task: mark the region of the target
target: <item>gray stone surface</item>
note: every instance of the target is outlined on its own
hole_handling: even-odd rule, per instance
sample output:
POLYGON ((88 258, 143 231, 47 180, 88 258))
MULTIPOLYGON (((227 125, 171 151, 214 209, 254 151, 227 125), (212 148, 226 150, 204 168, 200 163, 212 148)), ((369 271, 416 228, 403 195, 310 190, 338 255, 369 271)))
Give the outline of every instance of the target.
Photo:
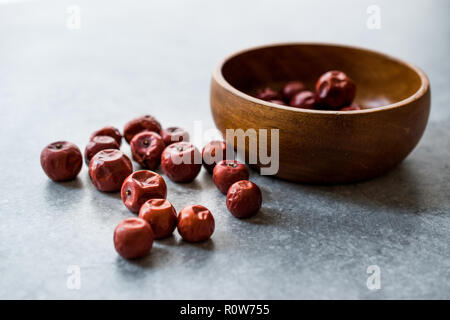
MULTIPOLYGON (((25 1, 0 5, 0 140, 2 154, 0 161, 0 298, 40 299, 137 298, 153 299, 328 298, 364 299, 395 298, 450 298, 450 169, 449 47, 450 25, 448 1, 376 1, 381 9, 381 30, 368 30, 366 25, 368 1, 222 1, 25 1), (263 188, 264 207, 256 217, 243 221, 235 219, 226 211, 224 198, 204 171, 192 184, 178 185, 168 181, 169 198, 179 210, 187 204, 201 203, 211 209, 216 219, 216 231, 210 241, 195 245, 184 243, 178 235, 157 243, 148 258, 133 262, 123 260, 114 251, 112 237, 115 224, 132 214, 122 205, 119 195, 99 193, 89 182, 86 165, 75 182, 57 184, 48 180, 39 166, 39 152, 49 142, 64 138, 84 148, 91 132, 107 123, 121 127, 127 119, 143 113, 155 114, 165 126, 180 125, 192 130, 195 121, 200 121, 205 129, 214 127, 209 111, 209 80, 214 65, 224 56, 238 49, 259 44, 283 41, 319 41, 351 44, 373 48, 403 58, 420 66, 430 76, 432 87, 432 112, 427 130, 420 144, 401 166, 380 178, 360 184, 328 187, 299 185, 253 174, 251 178, 263 188), (65 25, 67 4, 78 4, 81 9, 81 30, 68 30, 65 25), (381 269, 381 289, 373 292, 366 287, 366 267, 377 264, 381 269), (78 265, 81 271, 81 290, 69 290, 66 285, 68 265, 78 265)), ((129 153, 126 143, 122 149, 129 153)))

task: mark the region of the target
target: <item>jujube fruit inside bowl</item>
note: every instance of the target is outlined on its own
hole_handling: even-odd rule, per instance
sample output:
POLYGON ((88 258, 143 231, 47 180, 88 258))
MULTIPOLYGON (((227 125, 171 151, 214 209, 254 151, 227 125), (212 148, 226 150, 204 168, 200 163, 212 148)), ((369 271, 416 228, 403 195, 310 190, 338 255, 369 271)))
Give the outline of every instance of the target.
MULTIPOLYGON (((328 44, 293 43, 270 45, 243 50, 229 56, 218 64, 213 74, 210 92, 211 109, 215 124, 225 138, 227 129, 255 129, 258 144, 261 130, 271 134, 272 130, 278 130, 279 139, 273 144, 269 139, 266 150, 278 150, 278 158, 276 176, 284 179, 306 183, 333 184, 362 181, 381 175, 398 165, 416 146, 426 127, 430 109, 430 94, 428 78, 423 71, 407 62, 368 49, 328 44), (320 102, 323 96, 329 106, 325 107, 323 101, 319 103, 319 108, 310 109, 286 106, 266 101, 278 97, 284 86, 291 81, 301 81, 306 89, 314 93, 320 102), (329 102, 336 92, 335 88, 341 88, 339 98, 329 102), (356 87, 354 93, 352 82, 356 87)), ((248 140, 244 147, 246 159, 258 159, 255 163, 249 164, 259 171, 264 163, 257 150, 251 149, 248 140)), ((230 146, 234 141, 226 141, 230 146)))

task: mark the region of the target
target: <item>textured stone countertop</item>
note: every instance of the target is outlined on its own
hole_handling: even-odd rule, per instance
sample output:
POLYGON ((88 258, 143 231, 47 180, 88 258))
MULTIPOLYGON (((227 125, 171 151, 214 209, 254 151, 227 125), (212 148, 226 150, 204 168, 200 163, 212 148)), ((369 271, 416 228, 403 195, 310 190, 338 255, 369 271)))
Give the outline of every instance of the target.
MULTIPOLYGON (((237 1, 129 1, 0 1, 0 141, 2 153, 0 160, 0 298, 40 299, 59 298, 215 299, 378 298, 450 298, 450 62, 448 58, 450 31, 450 1, 376 1, 381 11, 381 30, 371 30, 366 27, 368 1, 237 1), (101 194, 90 183, 85 165, 76 181, 58 184, 49 181, 42 171, 39 162, 40 151, 49 142, 60 139, 69 140, 84 148, 92 131, 108 124, 121 128, 128 119, 144 113, 154 114, 165 126, 180 125, 192 131, 196 122, 205 130, 215 128, 209 110, 209 81, 214 66, 223 57, 239 49, 266 43, 287 41, 313 41, 343 43, 376 49, 409 61, 421 67, 430 76, 432 91, 432 111, 427 129, 419 145, 398 168, 375 180, 344 186, 310 186, 290 183, 252 173, 251 178, 263 188, 264 206, 255 218, 242 221, 234 218, 227 212, 224 199, 204 170, 192 184, 178 185, 168 181, 169 198, 178 210, 189 204, 200 203, 210 208, 216 219, 216 231, 210 241, 194 245, 183 242, 178 235, 156 243, 150 255, 144 259, 132 262, 121 259, 114 251, 112 237, 114 228, 119 221, 132 215, 123 205, 118 194, 101 194), (74 4, 81 8, 81 29, 75 30, 66 27, 67 7, 74 4), (370 291, 366 285, 367 267, 378 265, 381 273, 381 289, 370 291), (80 270, 81 287, 77 290, 67 286, 72 266, 80 270)), ((122 149, 129 154, 129 146, 124 144, 122 149)))

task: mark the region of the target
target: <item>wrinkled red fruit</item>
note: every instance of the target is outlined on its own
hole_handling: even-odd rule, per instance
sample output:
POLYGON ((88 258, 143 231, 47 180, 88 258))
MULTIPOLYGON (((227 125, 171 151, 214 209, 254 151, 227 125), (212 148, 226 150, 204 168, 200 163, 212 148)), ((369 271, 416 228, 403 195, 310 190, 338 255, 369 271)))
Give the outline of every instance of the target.
POLYGON ((107 192, 120 191, 123 182, 132 172, 132 164, 129 158, 119 150, 115 149, 107 149, 99 152, 92 158, 89 164, 89 174, 92 182, 98 190, 107 192))
POLYGON ((153 231, 155 239, 160 239, 165 238, 171 235, 175 229, 177 225, 177 214, 175 209, 172 204, 168 201, 164 199, 152 199, 145 202, 142 206, 139 212, 139 217, 147 221, 150 225, 153 231))
POLYGON ((159 167, 161 159, 161 155, 165 147, 164 141, 162 139, 160 135, 154 132, 146 131, 147 132, 142 132, 134 136, 130 143, 131 150, 133 159, 137 162, 142 166, 151 170, 155 170, 159 167))
POLYGON ((181 128, 177 127, 171 127, 164 129, 161 131, 161 135, 164 141, 166 146, 178 142, 185 141, 185 142, 189 141, 189 133, 185 130, 181 128))
POLYGON ((90 161, 95 154, 102 150, 109 149, 119 149, 119 145, 115 139, 109 136, 94 136, 90 142, 86 145, 84 156, 85 154, 85 160, 88 165, 90 161))
POLYGON ((129 143, 135 135, 141 132, 146 131, 156 132, 156 133, 160 134, 161 130, 161 126, 159 122, 153 117, 149 115, 145 115, 131 120, 125 125, 124 130, 124 136, 127 142, 129 143))
POLYGON ((248 180, 249 176, 249 171, 245 165, 235 160, 223 160, 217 164, 213 171, 213 180, 218 189, 224 194, 226 194, 230 186, 234 183, 241 180, 248 180))
POLYGON ((119 148, 122 142, 122 136, 120 132, 117 128, 111 126, 108 126, 96 131, 91 135, 90 140, 93 140, 94 137, 99 136, 109 136, 113 138, 119 145, 119 148))
POLYGON ((269 100, 269 102, 281 105, 286 105, 286 103, 284 101, 280 100, 269 100))
POLYGON ((302 82, 298 81, 292 81, 287 83, 286 83, 281 92, 283 97, 286 101, 290 101, 296 94, 307 89, 306 88, 305 86, 302 82))
POLYGON ((195 242, 204 241, 210 238, 214 231, 215 227, 215 222, 213 216, 209 210, 205 207, 200 205, 194 205, 183 208, 178 215, 178 222, 177 227, 179 233, 183 239, 189 242, 195 242))
POLYGON ((201 154, 195 146, 187 142, 180 142, 169 145, 163 152, 161 158, 161 169, 173 182, 189 182, 193 181, 201 170, 202 162, 202 158, 201 154))
POLYGON ((316 92, 315 94, 316 102, 321 108, 339 109, 345 106, 350 106, 356 94, 356 86, 352 80, 344 73, 340 71, 329 71, 320 77, 316 84, 316 92))
POLYGON ((254 215, 258 212, 261 207, 262 203, 262 195, 260 190, 258 186, 252 182, 247 180, 242 180, 233 184, 229 189, 227 193, 226 204, 229 211, 236 217, 241 218, 245 218, 250 217, 254 215))
POLYGON ((272 100, 281 100, 281 98, 278 92, 275 91, 270 88, 265 88, 257 91, 256 96, 256 98, 267 101, 272 100))
POLYGON ((315 105, 315 96, 313 92, 309 91, 302 91, 298 93, 291 99, 290 104, 291 107, 307 109, 314 109, 315 105))
POLYGON ((362 110, 362 108, 360 106, 353 104, 350 106, 348 106, 340 109, 340 111, 347 111, 362 110))
POLYGON ((120 222, 115 229, 114 234, 114 245, 117 252, 124 258, 129 259, 139 258, 145 256, 152 248, 154 236, 150 225, 143 219, 132 217, 133 218, 128 218, 120 222))
POLYGON ((211 141, 203 147, 202 152, 202 157, 203 165, 210 174, 212 174, 213 170, 217 163, 223 160, 227 159, 227 149, 225 141, 211 141))
POLYGON ((76 178, 82 167, 82 155, 79 149, 75 144, 65 141, 57 141, 46 146, 42 151, 40 156, 41 166, 48 177, 54 181, 68 181, 76 178))
POLYGON ((142 205, 148 200, 158 198, 165 199, 167 195, 167 187, 163 178, 157 173, 147 170, 140 170, 129 175, 124 181, 121 188, 121 197, 123 202, 128 209, 135 213, 139 212, 142 205))

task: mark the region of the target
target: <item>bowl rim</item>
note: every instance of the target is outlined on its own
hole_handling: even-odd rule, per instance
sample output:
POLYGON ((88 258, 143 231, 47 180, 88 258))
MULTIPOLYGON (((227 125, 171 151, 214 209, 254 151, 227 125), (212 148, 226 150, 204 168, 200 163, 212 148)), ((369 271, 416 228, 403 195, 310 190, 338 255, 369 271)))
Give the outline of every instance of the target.
POLYGON ((374 50, 357 46, 326 42, 280 42, 255 46, 239 50, 223 58, 216 66, 213 73, 214 80, 224 88, 234 94, 244 99, 249 100, 255 103, 267 106, 294 112, 320 114, 334 114, 339 115, 368 113, 375 112, 397 108, 406 105, 423 97, 429 91, 429 80, 425 72, 418 67, 408 62, 384 53, 374 50), (296 108, 277 104, 262 100, 247 94, 239 90, 230 84, 224 77, 222 71, 224 65, 231 59, 247 52, 273 47, 292 46, 298 45, 321 46, 337 47, 358 50, 368 52, 379 55, 396 62, 402 64, 411 69, 420 77, 421 84, 418 90, 410 96, 400 101, 388 105, 366 109, 345 111, 335 110, 321 110, 296 108))

